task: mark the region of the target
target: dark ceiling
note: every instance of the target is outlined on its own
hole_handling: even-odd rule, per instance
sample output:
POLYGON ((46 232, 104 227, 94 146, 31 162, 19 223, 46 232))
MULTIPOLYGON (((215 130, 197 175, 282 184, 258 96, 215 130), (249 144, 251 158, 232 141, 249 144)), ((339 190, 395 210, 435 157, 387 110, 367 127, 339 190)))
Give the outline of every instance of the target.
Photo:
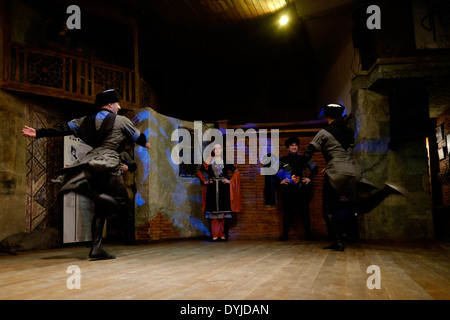
POLYGON ((349 35, 349 27, 342 24, 341 17, 350 14, 355 5, 355 0, 290 0, 252 0, 230 1, 164 0, 140 5, 141 19, 139 24, 142 28, 140 62, 141 71, 156 91, 160 113, 188 120, 214 121, 225 118, 235 123, 312 120, 317 118, 317 88, 322 77, 341 50, 341 39, 349 35), (288 25, 280 26, 279 19, 283 14, 289 17, 288 25))
POLYGON ((152 17, 148 23, 138 23, 143 30, 140 36, 140 66, 141 72, 154 89, 158 98, 159 111, 164 114, 187 120, 215 121, 222 119, 228 119, 233 122, 266 122, 287 117, 279 112, 281 106, 288 111, 299 105, 311 103, 311 88, 304 88, 304 94, 295 91, 311 73, 311 56, 306 33, 302 32, 301 23, 292 4, 288 8, 285 1, 190 1, 171 0, 154 6, 145 6, 148 11, 142 14, 145 19, 152 17), (290 24, 281 29, 278 24, 280 11, 290 11, 292 16, 290 24), (264 2, 266 11, 259 10, 264 2), (236 5, 233 7, 225 7, 226 3, 236 5), (255 3, 260 4, 257 11, 255 3))
MULTIPOLYGON (((124 17, 135 19, 139 27, 139 66, 141 73, 154 90, 157 100, 157 108, 160 113, 186 120, 198 120, 212 122, 225 118, 234 123, 317 120, 317 89, 323 76, 341 51, 341 39, 349 35, 349 27, 342 23, 341 17, 350 14, 358 1, 354 0, 165 0, 158 1, 107 0, 95 2, 95 7, 119 8, 124 17), (282 15, 289 16, 289 23, 280 27, 279 19, 282 15)), ((122 50, 127 51, 125 44, 122 50)))

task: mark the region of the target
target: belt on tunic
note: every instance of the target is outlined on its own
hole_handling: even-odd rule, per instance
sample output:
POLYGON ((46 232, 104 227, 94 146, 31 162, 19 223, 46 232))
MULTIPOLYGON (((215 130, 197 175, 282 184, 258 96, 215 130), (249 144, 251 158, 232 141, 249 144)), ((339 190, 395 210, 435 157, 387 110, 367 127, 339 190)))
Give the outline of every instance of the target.
POLYGON ((220 182, 225 178, 223 177, 212 177, 209 179, 215 182, 215 187, 216 195, 215 199, 216 203, 216 211, 219 212, 219 182, 220 182))

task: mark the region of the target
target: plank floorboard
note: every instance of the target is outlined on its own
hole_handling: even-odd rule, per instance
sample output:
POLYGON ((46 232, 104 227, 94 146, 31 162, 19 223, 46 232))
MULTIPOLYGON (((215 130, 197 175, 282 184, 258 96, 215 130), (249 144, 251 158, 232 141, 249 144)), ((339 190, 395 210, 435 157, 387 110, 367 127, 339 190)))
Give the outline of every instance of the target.
POLYGON ((344 252, 337 252, 321 249, 329 243, 297 240, 282 242, 263 240, 248 241, 238 240, 219 243, 197 240, 180 240, 130 246, 111 243, 105 244, 105 249, 118 257, 113 260, 93 261, 88 258, 89 249, 85 245, 71 246, 43 251, 22 252, 15 256, 0 252, 0 300, 7 300, 314 300, 450 300, 450 243, 433 241, 386 243, 365 241, 349 244, 344 252), (381 289, 369 289, 366 283, 370 275, 366 269, 373 264, 380 268, 381 280, 381 289), (67 272, 67 268, 72 265, 79 266, 81 289, 69 289, 66 282, 72 274, 67 272))

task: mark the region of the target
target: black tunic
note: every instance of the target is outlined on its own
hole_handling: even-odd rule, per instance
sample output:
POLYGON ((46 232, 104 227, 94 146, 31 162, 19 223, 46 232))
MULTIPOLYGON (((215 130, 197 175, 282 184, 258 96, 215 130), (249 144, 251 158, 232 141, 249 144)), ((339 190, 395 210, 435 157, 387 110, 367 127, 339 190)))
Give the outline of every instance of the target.
POLYGON ((236 171, 236 167, 231 164, 216 164, 214 161, 209 164, 207 171, 202 165, 199 170, 203 173, 207 173, 210 181, 213 181, 207 185, 206 202, 206 217, 212 219, 232 218, 231 217, 230 186, 230 184, 221 182, 225 178, 230 180, 229 172, 233 173, 236 171))

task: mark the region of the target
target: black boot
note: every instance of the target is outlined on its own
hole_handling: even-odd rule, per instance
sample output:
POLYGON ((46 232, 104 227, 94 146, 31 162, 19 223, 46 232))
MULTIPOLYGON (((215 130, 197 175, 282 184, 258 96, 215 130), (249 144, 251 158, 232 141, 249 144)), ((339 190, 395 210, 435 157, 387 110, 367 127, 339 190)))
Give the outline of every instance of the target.
POLYGON ((135 237, 135 224, 134 220, 127 220, 124 229, 124 241, 125 245, 129 245, 133 246, 137 245, 137 243, 135 237))
POLYGON ((102 244, 103 238, 103 230, 104 226, 105 218, 99 217, 95 215, 92 221, 91 229, 92 235, 92 247, 89 254, 89 258, 98 259, 113 259, 117 258, 113 255, 109 254, 105 251, 104 252, 102 244))
POLYGON ((324 247, 324 248, 322 249, 327 250, 344 251, 344 247, 342 243, 338 242, 333 243, 332 245, 324 247))
POLYGON ((344 247, 342 243, 342 232, 340 226, 340 225, 336 219, 336 215, 332 213, 328 212, 325 216, 329 230, 329 234, 331 235, 333 243, 332 245, 324 247, 323 249, 326 250, 344 251, 344 247))
POLYGON ((278 239, 277 237, 277 241, 288 241, 289 238, 287 237, 289 236, 284 235, 280 236, 278 239))

